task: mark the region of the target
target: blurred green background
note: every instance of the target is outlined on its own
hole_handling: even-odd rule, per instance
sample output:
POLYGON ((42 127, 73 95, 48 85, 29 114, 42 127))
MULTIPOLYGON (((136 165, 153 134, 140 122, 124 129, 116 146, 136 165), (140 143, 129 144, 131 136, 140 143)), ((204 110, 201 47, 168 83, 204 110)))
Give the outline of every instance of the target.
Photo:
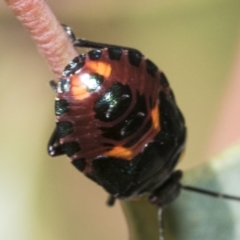
MULTIPOLYGON (((66 157, 50 158, 46 152, 46 145, 54 125, 54 95, 47 83, 53 77, 46 64, 38 53, 34 44, 26 32, 7 7, 4 2, 0 2, 0 107, 1 111, 0 126, 1 137, 0 156, 0 240, 76 240, 80 239, 93 240, 122 240, 128 238, 127 227, 118 202, 114 208, 107 208, 105 204, 107 194, 98 186, 87 179, 73 168, 66 157)), ((139 49, 165 72, 175 93, 178 103, 186 118, 189 134, 186 154, 180 165, 181 169, 189 169, 208 159, 207 147, 231 72, 240 32, 240 0, 164 0, 132 1, 93 0, 83 1, 79 0, 57 1, 47 1, 60 22, 70 25, 78 36, 91 40, 129 46, 139 49)))

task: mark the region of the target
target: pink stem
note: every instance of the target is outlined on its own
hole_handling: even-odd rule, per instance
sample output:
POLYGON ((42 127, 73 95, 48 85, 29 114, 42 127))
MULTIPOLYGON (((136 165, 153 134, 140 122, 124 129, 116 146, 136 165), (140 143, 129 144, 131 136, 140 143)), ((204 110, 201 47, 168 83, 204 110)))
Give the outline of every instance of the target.
POLYGON ((212 155, 219 152, 231 144, 240 140, 240 41, 239 43, 236 60, 233 69, 232 75, 230 79, 230 83, 226 91, 226 94, 223 99, 221 107, 221 111, 218 118, 208 150, 208 154, 212 155))
POLYGON ((35 41, 40 51, 43 56, 47 61, 53 73, 58 77, 60 76, 63 69, 71 59, 75 57, 77 54, 66 34, 56 18, 46 3, 42 0, 5 0, 16 16, 29 32, 31 36, 35 41))

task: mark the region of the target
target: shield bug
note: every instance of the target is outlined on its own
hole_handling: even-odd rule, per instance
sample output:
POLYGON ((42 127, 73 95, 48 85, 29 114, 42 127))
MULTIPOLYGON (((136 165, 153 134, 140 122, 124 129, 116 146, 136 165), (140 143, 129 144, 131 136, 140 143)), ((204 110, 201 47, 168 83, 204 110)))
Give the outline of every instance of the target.
MULTIPOLYGON (((65 154, 70 158, 73 165, 86 176, 100 185, 110 194, 108 204, 113 205, 115 199, 132 199, 145 194, 149 194, 150 202, 161 207, 173 201, 178 195, 181 188, 201 192, 212 195, 216 195, 216 193, 181 185, 182 172, 174 170, 185 147, 186 137, 186 128, 184 118, 177 104, 172 90, 165 75, 155 64, 136 49, 108 44, 98 43, 76 38, 70 28, 64 25, 65 30, 71 39, 75 47, 86 48, 92 48, 88 52, 75 57, 65 68, 62 73, 62 77, 56 82, 51 80, 50 84, 56 93, 55 107, 56 127, 49 141, 48 152, 50 156, 57 156, 65 154)), ((225 195, 221 197, 230 197, 225 195)))

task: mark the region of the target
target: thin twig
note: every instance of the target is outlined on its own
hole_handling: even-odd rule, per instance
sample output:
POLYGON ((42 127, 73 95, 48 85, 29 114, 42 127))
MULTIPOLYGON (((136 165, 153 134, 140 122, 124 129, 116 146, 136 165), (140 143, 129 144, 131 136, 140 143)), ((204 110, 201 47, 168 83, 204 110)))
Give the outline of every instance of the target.
POLYGON ((37 44, 39 50, 48 63, 53 73, 58 77, 60 76, 63 69, 71 59, 75 57, 77 53, 60 24, 51 10, 46 3, 42 0, 5 0, 8 5, 22 24, 29 32, 31 36, 37 44))

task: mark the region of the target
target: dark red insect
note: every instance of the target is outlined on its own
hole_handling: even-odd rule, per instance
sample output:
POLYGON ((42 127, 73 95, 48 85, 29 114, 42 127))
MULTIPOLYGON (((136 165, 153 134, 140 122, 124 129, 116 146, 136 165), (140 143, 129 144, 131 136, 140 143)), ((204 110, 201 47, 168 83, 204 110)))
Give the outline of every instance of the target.
POLYGON ((55 103, 56 127, 49 142, 48 151, 51 156, 56 156, 64 154, 71 158, 72 164, 88 177, 102 186, 110 193, 112 202, 114 198, 132 198, 150 192, 152 201, 159 205, 163 205, 173 200, 178 194, 180 187, 179 181, 181 177, 181 171, 173 172, 185 145, 186 129, 183 117, 176 103, 173 93, 165 76, 152 61, 146 58, 137 50, 125 47, 97 43, 75 38, 70 29, 65 25, 65 29, 73 41, 74 46, 81 47, 89 47, 94 49, 85 54, 81 54, 70 62, 63 71, 61 79, 56 83, 52 81, 51 84, 57 94, 55 103))
MULTIPOLYGON (((138 50, 126 47, 105 44, 76 39, 70 28, 64 25, 65 30, 72 40, 74 46, 94 49, 73 59, 62 72, 62 76, 57 83, 51 80, 50 84, 57 94, 55 102, 56 127, 49 141, 48 152, 52 157, 65 154, 70 158, 73 165, 91 179, 102 186, 110 195, 108 204, 113 205, 116 198, 129 199, 148 193, 150 202, 159 206, 159 221, 161 224, 161 211, 163 206, 173 201, 182 189, 203 193, 208 195, 240 201, 239 197, 231 196, 189 186, 183 186, 179 183, 182 176, 182 171, 173 171, 185 147, 186 135, 186 129, 184 119, 176 103, 173 93, 165 76, 156 66, 153 62, 143 56, 138 50)), ((160 238, 163 239, 162 230, 160 226, 160 238)))

